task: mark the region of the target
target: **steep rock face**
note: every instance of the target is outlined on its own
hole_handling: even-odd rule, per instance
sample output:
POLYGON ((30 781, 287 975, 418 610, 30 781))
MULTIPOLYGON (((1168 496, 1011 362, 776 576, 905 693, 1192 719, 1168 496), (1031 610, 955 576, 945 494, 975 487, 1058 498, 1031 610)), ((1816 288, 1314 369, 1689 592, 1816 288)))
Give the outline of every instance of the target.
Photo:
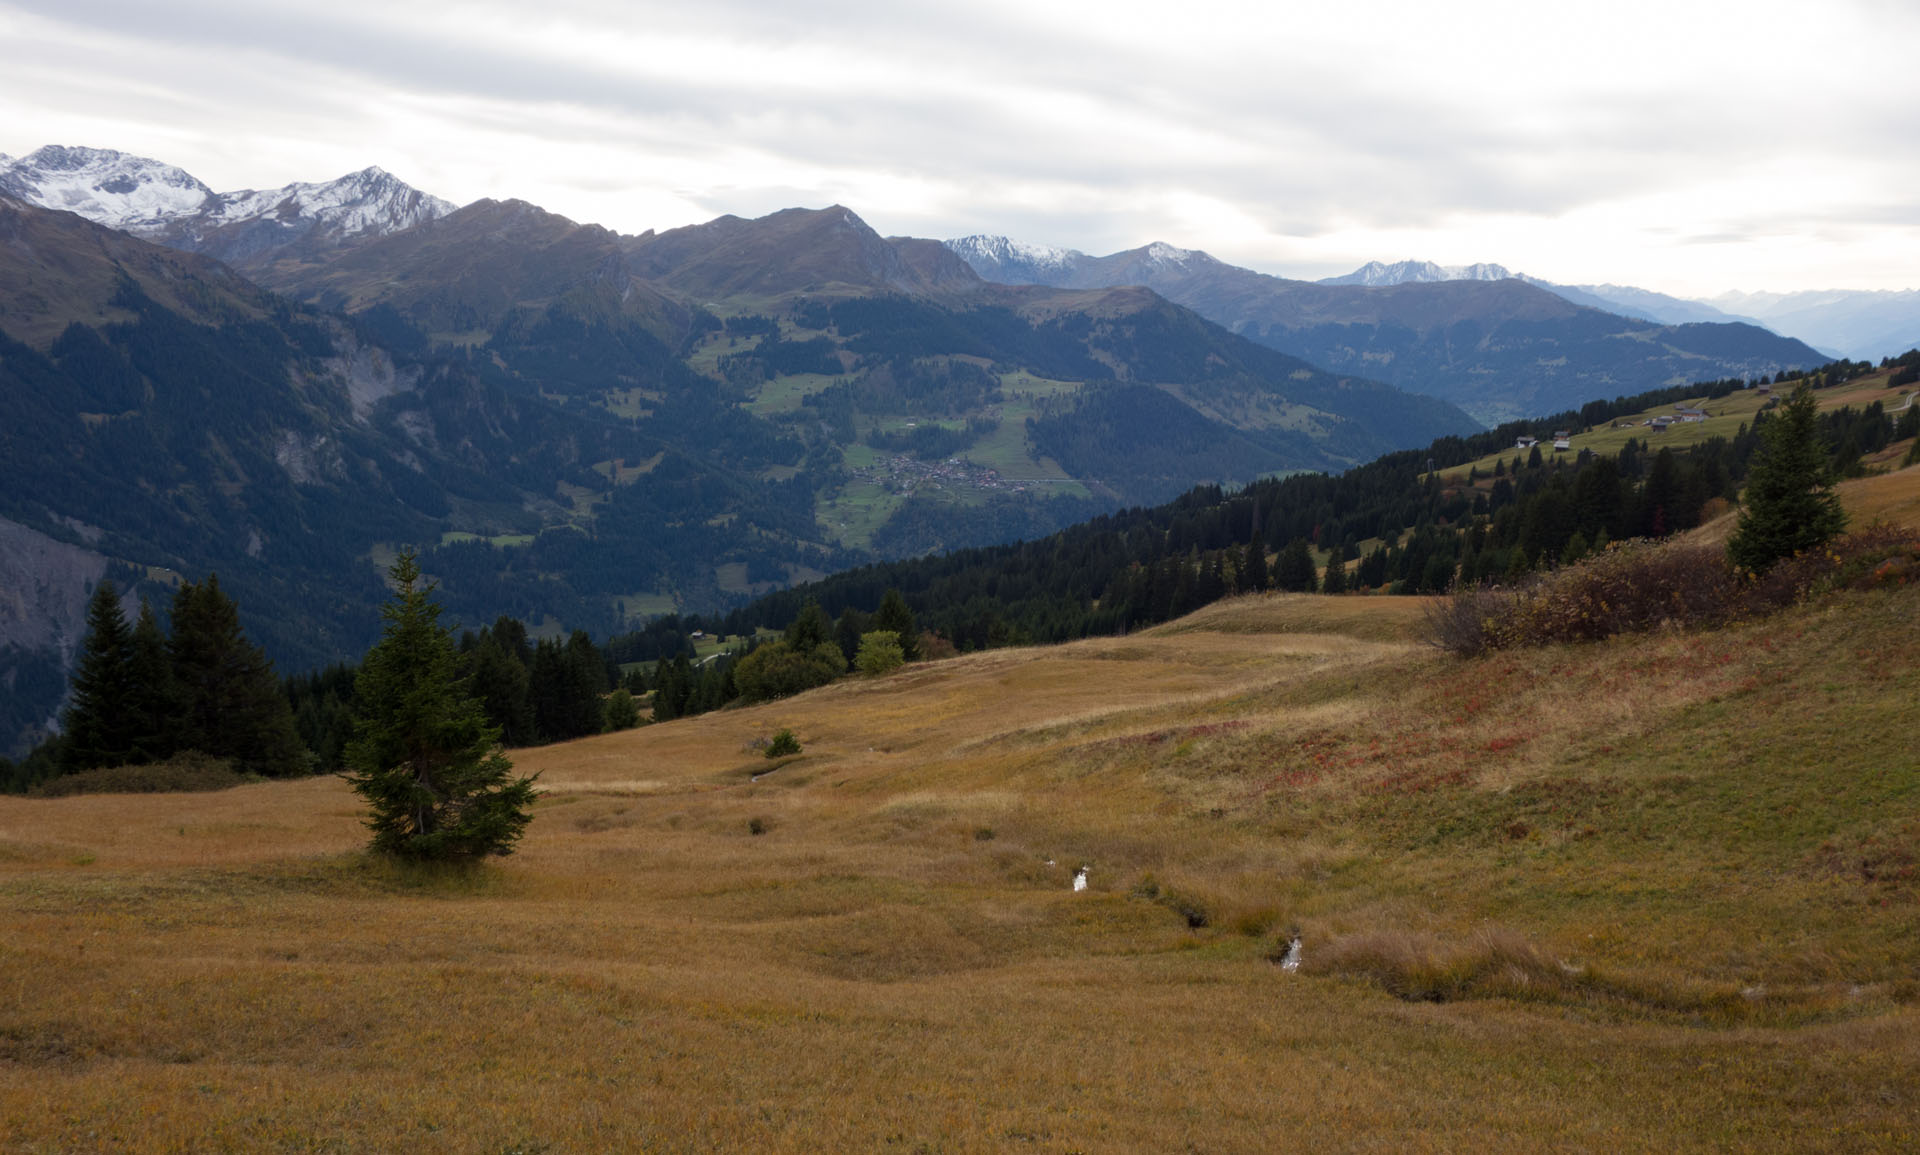
POLYGON ((204 253, 243 268, 282 258, 308 259, 363 238, 385 236, 453 212, 455 205, 415 189, 376 166, 327 182, 290 184, 277 189, 216 193, 182 168, 113 150, 46 146, 23 158, 0 161, 0 192, 40 207, 71 211, 87 219, 173 248, 204 253))
MULTIPOLYGON (((104 576, 109 559, 94 550, 59 540, 8 519, 0 517, 0 648, 15 647, 27 650, 56 650, 65 658, 71 656, 85 630, 85 612, 89 588, 104 576)), ((81 534, 97 536, 99 531, 75 522, 81 534)))

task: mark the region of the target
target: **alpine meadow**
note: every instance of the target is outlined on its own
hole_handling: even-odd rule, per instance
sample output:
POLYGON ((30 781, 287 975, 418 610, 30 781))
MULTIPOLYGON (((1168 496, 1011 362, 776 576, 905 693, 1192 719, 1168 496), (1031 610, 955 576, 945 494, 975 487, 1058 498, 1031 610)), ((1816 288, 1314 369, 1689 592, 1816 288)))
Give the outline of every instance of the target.
POLYGON ((1094 6, 666 4, 137 6, 0 0, 0 1146, 6 1153, 1137 1152, 1908 1152, 1920 1149, 1920 302, 1913 72, 1888 65, 1920 26, 1900 5, 1607 5, 1094 6), (1841 81, 1807 61, 1859 61, 1841 81))

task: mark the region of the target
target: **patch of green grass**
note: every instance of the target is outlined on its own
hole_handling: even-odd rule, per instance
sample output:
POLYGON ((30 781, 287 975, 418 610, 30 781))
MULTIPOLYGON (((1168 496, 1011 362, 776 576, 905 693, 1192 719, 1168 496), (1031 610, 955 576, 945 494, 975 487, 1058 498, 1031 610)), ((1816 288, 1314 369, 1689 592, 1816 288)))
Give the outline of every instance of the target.
MULTIPOLYGON (((1770 394, 1746 389, 1712 401, 1700 396, 1684 402, 1657 406, 1583 432, 1575 429, 1570 450, 1561 452, 1561 456, 1573 456, 1584 450, 1605 456, 1616 456, 1630 438, 1656 452, 1661 448, 1686 449, 1715 437, 1732 438, 1743 424, 1751 426, 1755 414, 1778 396, 1783 396, 1789 386, 1778 386, 1770 394), (1658 434, 1642 422, 1656 416, 1674 416, 1678 404, 1705 409, 1711 416, 1700 422, 1674 424, 1658 434)), ((1862 406, 1889 396, 1885 386, 1887 373, 1875 374, 1816 392, 1822 411, 1847 405, 1862 406)), ((1490 484, 1493 467, 1500 460, 1510 464, 1516 455, 1524 459, 1532 452, 1507 446, 1474 462, 1440 471, 1443 480, 1452 483, 1464 482, 1470 469, 1477 469, 1484 485, 1490 484)), ((1544 459, 1556 456, 1549 440, 1539 446, 1544 459)))
POLYGON ((790 412, 799 408, 805 395, 818 392, 833 384, 839 378, 822 374, 800 374, 775 378, 755 387, 746 406, 750 411, 761 417, 790 412))
POLYGON ((846 484, 836 496, 818 503, 816 517, 829 536, 844 546, 864 547, 870 543, 873 535, 904 503, 906 498, 872 482, 856 481, 846 484))

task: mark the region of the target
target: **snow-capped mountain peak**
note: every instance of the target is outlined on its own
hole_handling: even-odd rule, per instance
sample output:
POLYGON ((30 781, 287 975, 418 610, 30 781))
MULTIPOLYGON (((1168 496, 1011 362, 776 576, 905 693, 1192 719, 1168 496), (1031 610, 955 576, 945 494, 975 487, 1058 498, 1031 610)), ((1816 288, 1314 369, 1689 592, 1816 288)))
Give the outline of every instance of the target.
POLYGON ((293 183, 277 189, 218 194, 218 205, 207 215, 215 225, 227 225, 270 216, 280 220, 305 217, 318 227, 338 231, 343 238, 370 232, 382 234, 408 228, 453 211, 457 205, 414 189, 376 165, 325 183, 293 183))
POLYGON ((208 187, 178 167, 112 150, 50 145, 0 166, 0 190, 41 207, 70 211, 110 227, 137 232, 162 227, 166 221, 199 212, 214 195, 208 187))
POLYGON ((458 206, 415 189, 375 165, 328 182, 291 184, 275 189, 217 193, 178 167, 112 150, 48 146, 17 160, 0 159, 0 191, 43 207, 72 211, 90 220, 177 248, 208 253, 230 262, 262 257, 297 242, 308 246, 333 247, 362 235, 386 235, 450 213, 458 206))
POLYGON ((1514 275, 1502 265, 1485 263, 1457 266, 1442 266, 1429 261, 1406 260, 1390 265, 1372 260, 1351 274, 1323 279, 1318 283, 1330 285, 1355 285, 1367 287, 1383 287, 1409 283, 1431 283, 1462 280, 1489 281, 1508 279, 1514 275))
POLYGON ((1161 242, 1153 242, 1146 247, 1144 255, 1148 262, 1157 265, 1172 265, 1183 266, 1195 255, 1195 251, 1183 249, 1161 242))
POLYGON ((948 248, 976 267, 982 262, 991 265, 1019 265, 1031 268, 1066 268, 1082 255, 1073 250, 1052 246, 1019 241, 1003 236, 979 234, 943 241, 948 248))

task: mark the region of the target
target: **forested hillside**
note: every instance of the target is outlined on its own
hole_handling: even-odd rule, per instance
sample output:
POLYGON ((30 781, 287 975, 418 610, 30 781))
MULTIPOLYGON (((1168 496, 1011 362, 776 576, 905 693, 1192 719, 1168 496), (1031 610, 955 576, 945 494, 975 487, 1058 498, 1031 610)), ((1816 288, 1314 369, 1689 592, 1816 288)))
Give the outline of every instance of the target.
MULTIPOLYGON (((1558 428, 1585 431, 1684 402, 1756 396, 1748 382, 1730 380, 1589 403, 1580 409, 1386 456, 1340 474, 1310 474, 1259 482, 1234 492, 1203 486, 1168 504, 1113 513, 1039 540, 866 567, 767 597, 713 624, 732 633, 786 623, 810 600, 832 614, 873 607, 887 588, 903 591, 921 623, 966 649, 1112 633, 1177 617, 1224 595, 1269 588, 1339 592, 1439 593, 1459 582, 1509 580, 1633 537, 1661 537, 1691 528, 1737 499, 1765 414, 1732 434, 1668 446, 1648 427, 1609 453, 1515 450, 1521 436, 1548 439, 1558 428)), ((1865 405, 1830 404, 1819 425, 1832 467, 1839 476, 1858 475, 1863 457, 1920 432, 1920 404, 1903 407, 1897 423, 1878 399, 1865 405)), ((1909 355, 1879 367, 1840 361, 1810 375, 1782 374, 1781 381, 1808 380, 1820 391, 1883 392, 1908 380, 1909 355)))

